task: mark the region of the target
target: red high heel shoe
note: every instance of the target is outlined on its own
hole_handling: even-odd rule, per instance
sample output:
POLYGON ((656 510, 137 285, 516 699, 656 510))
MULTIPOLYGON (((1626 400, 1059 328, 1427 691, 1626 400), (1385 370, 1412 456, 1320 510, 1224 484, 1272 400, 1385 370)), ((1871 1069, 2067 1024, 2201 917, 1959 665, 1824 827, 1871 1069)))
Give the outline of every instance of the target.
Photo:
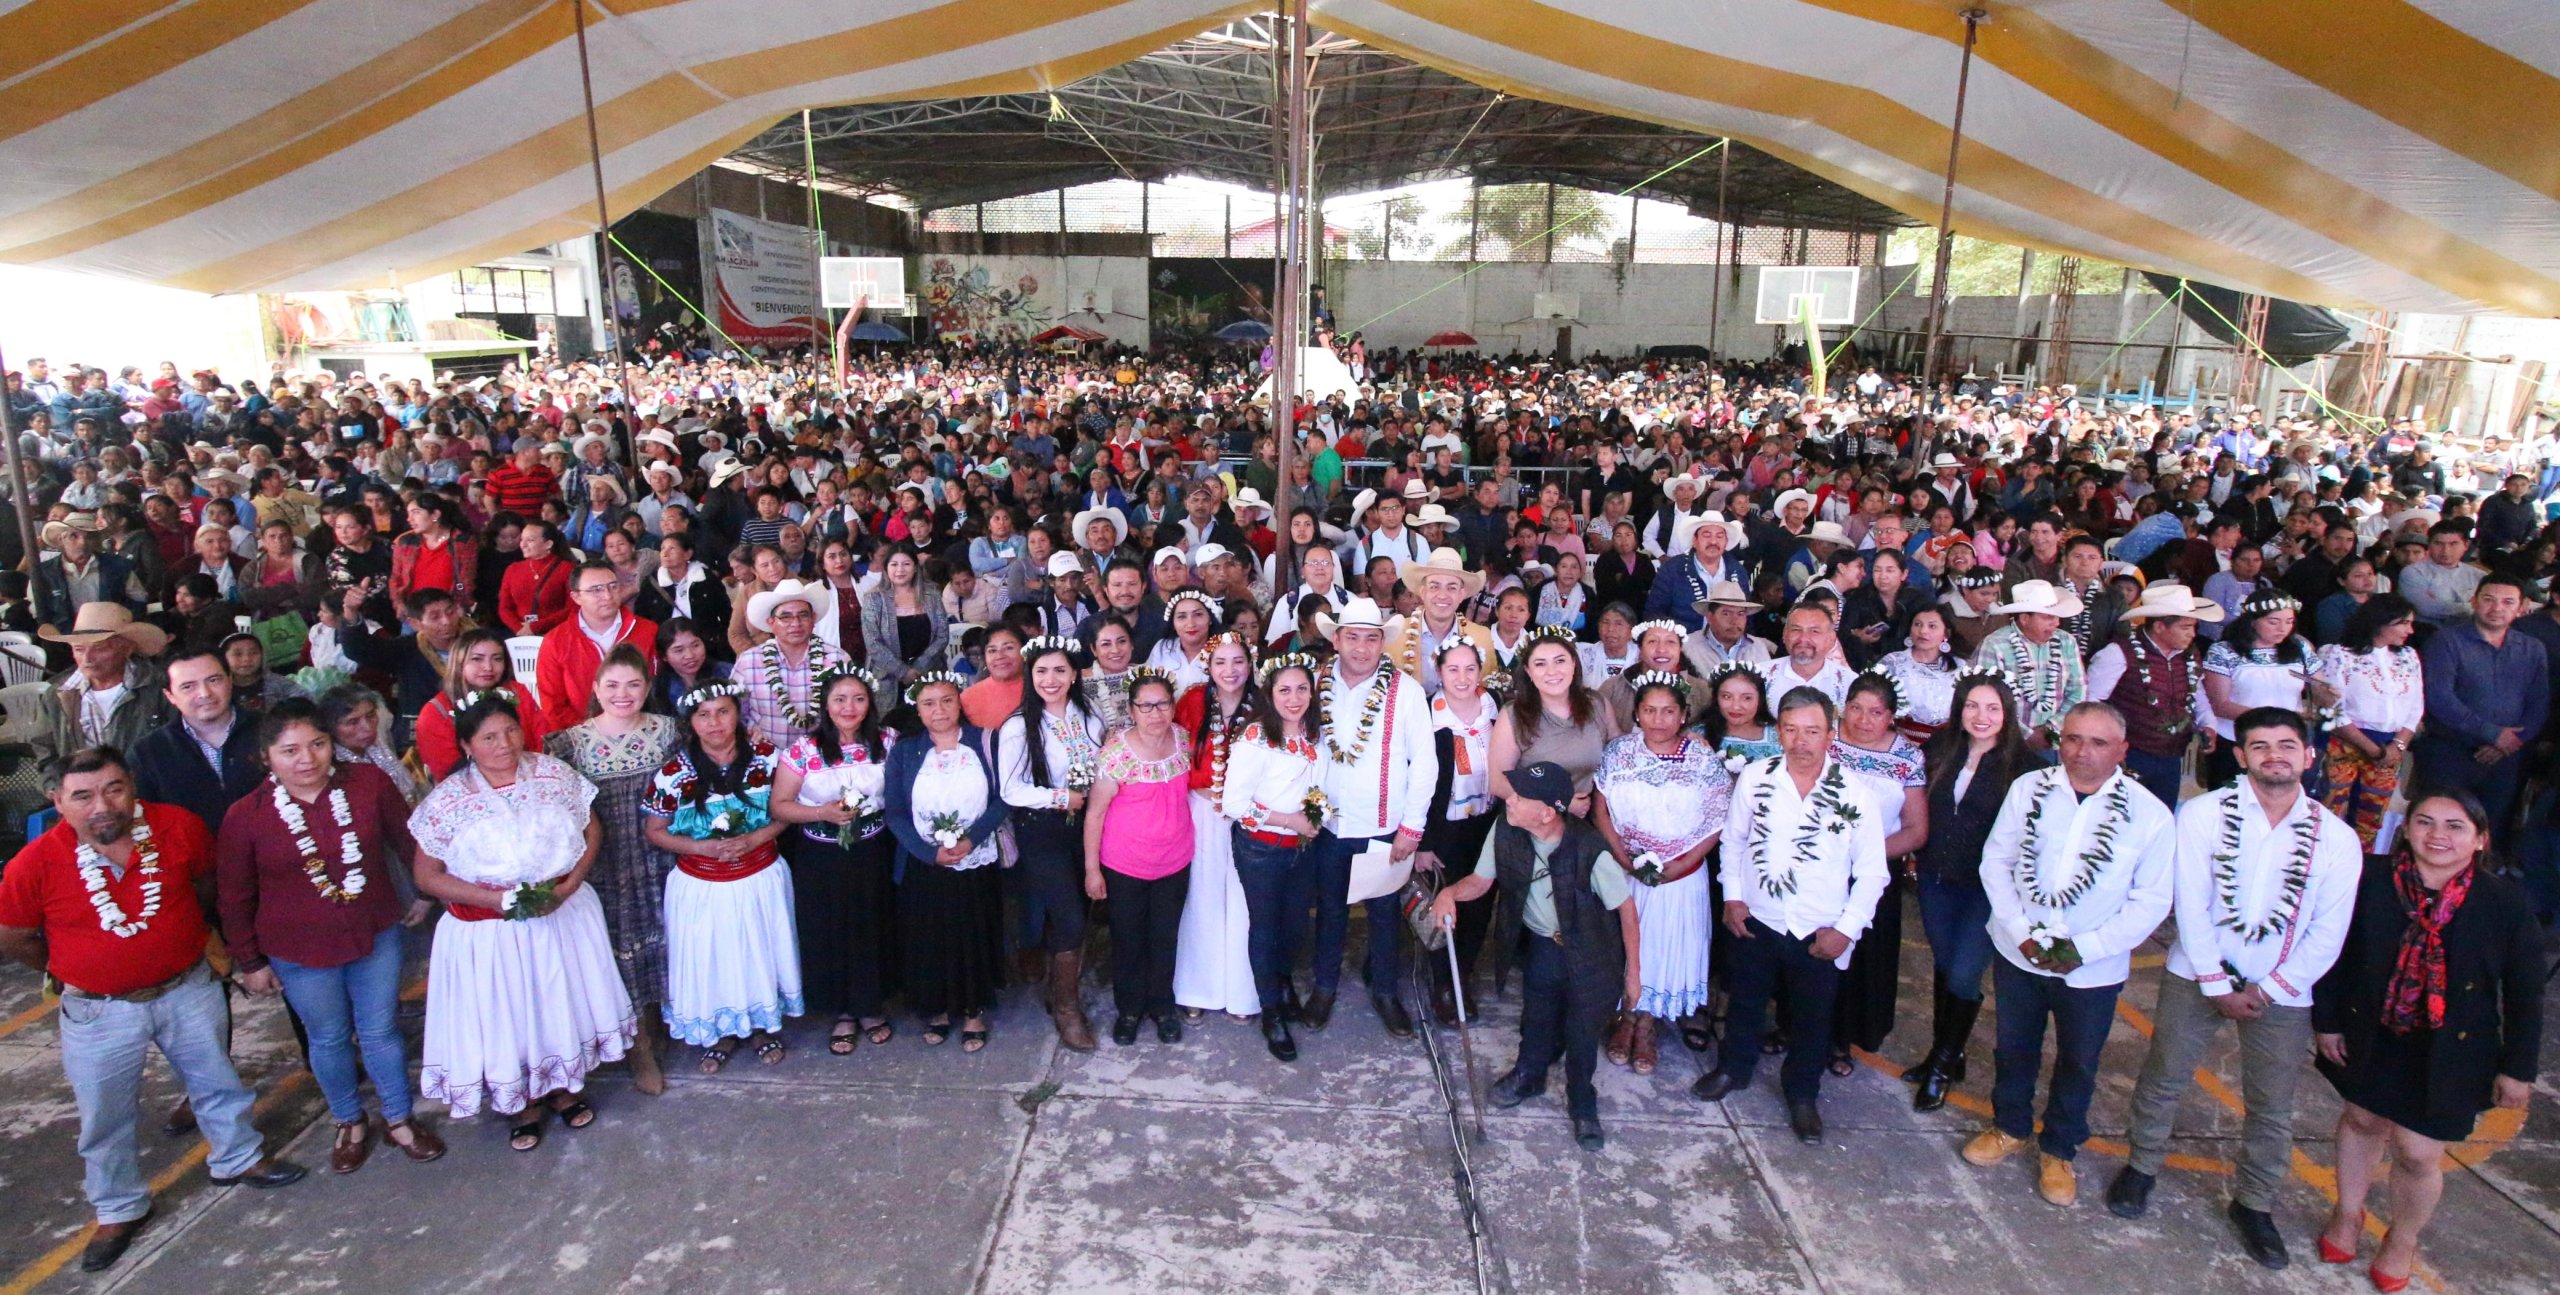
MULTIPOLYGON (((2316 1246, 2318 1257, 2324 1264, 2341 1265, 2352 1263, 2357 1256, 2357 1251, 2352 1248, 2342 1250, 2329 1243, 2324 1231, 2317 1239, 2316 1246)), ((2365 1213, 2359 1210, 2352 1234, 2360 1239, 2365 1227, 2365 1213)))
POLYGON ((2384 1295, 2395 1295, 2408 1287, 2411 1280, 2410 1275, 2391 1276, 2384 1273, 2377 1265, 2368 1269, 2368 1275, 2376 1289, 2384 1295))

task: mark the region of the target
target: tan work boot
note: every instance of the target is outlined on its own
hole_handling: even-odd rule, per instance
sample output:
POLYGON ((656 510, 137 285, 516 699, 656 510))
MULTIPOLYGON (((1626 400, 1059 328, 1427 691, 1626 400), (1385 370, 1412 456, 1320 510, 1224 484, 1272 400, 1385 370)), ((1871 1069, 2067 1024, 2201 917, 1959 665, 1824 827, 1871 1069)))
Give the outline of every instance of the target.
POLYGON ((1048 985, 1049 1009, 1062 1046, 1077 1052, 1093 1052, 1097 1045, 1091 1026, 1084 1012, 1080 986, 1083 960, 1081 951, 1052 954, 1050 959, 1048 985))
POLYGON ((1977 1167, 1991 1167, 2002 1163, 2029 1144, 2029 1140, 2010 1136, 1995 1126, 1986 1129, 1972 1139, 1962 1148, 1961 1155, 1966 1162, 1977 1167))
POLYGON ((2074 1162, 2040 1152, 2038 1192, 2043 1199, 2056 1206, 2069 1207, 2076 1203, 2077 1188, 2074 1162))

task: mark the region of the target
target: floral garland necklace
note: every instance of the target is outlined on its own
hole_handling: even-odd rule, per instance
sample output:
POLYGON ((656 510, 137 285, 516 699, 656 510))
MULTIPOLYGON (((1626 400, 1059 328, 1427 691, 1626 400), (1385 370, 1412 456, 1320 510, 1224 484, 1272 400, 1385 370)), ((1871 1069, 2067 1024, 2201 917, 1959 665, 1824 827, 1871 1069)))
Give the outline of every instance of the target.
POLYGON ((1366 751, 1393 684, 1394 670, 1380 669, 1372 675, 1366 686, 1366 695, 1362 702, 1351 745, 1346 749, 1337 739, 1337 729, 1329 721, 1325 727, 1324 744, 1332 763, 1346 766, 1357 764, 1366 751))
POLYGON ((1793 852, 1783 871, 1772 871, 1768 864, 1768 811, 1778 777, 1783 775, 1784 756, 1769 757, 1762 770, 1768 775, 1755 787, 1751 839, 1752 860, 1762 891, 1774 899, 1792 896, 1800 889, 1795 862, 1815 852, 1822 833, 1842 834, 1861 817, 1857 808, 1848 801, 1844 767, 1832 760, 1818 781, 1795 839, 1793 852))
POLYGON ((1240 707, 1235 716, 1223 719, 1218 715, 1219 703, 1213 686, 1203 702, 1206 757, 1210 771, 1208 795, 1212 805, 1223 804, 1228 766, 1229 748, 1233 731, 1245 721, 1240 707))
POLYGON ((766 685, 778 713, 786 724, 794 729, 806 732, 815 728, 817 704, 814 698, 809 706, 797 707, 792 704, 784 679, 784 662, 778 641, 769 641, 758 649, 767 663, 766 685))
MULTIPOLYGON (((2192 700, 2201 684, 2203 653, 2192 646, 2184 650, 2188 705, 2182 708, 2176 718, 2165 721, 2162 726, 2164 735, 2174 737, 2184 734, 2193 724, 2192 700)), ((2166 661, 2171 654, 2159 652, 2156 645, 2147 641, 2147 635, 2137 635, 2135 644, 2128 649, 2134 660, 2137 684, 2146 692, 2153 691, 2152 661, 2155 655, 2166 661)))
POLYGON ((2013 877, 2021 896, 2046 910, 2068 910, 2089 892, 2110 861, 2117 831, 2129 820, 2129 778, 2119 774, 2104 803, 2092 833, 2092 845, 2073 860, 2072 870, 2060 888, 2044 886, 2039 865, 2041 820, 2048 806, 2047 793, 2064 776, 2055 771, 2044 786, 2039 787, 2031 808, 2026 814, 2018 856, 2013 868, 2013 877))
POLYGON ((2042 659, 2050 652, 2057 653, 2067 645, 2076 651, 2076 641, 2058 630, 2043 648, 2027 640, 2021 632, 2016 638, 2017 664, 2010 672, 2012 679, 2028 680, 2033 686, 2032 705, 2024 704, 2031 699, 2022 698, 2022 707, 2030 719, 2039 714, 2051 715, 2055 723, 2059 723, 2066 686, 2065 670, 2058 664, 2049 665, 2042 659))
POLYGON ((2321 815, 2315 806, 2306 806, 2292 831, 2293 843, 2282 869, 2280 891, 2266 913, 2255 922, 2244 921, 2240 911, 2240 880, 2238 864, 2241 835, 2241 787, 2236 784, 2222 792, 2223 799, 2218 845, 2213 857, 2213 878, 2217 907, 2215 924, 2240 936, 2246 943, 2254 944, 2280 931, 2290 931, 2296 920, 2306 892, 2321 825, 2321 815))
POLYGON ((91 904, 98 914, 101 930, 127 940, 143 932, 162 907, 163 884, 160 880, 159 859, 147 820, 137 815, 131 828, 132 860, 139 871, 142 900, 140 912, 128 917, 108 891, 108 865, 102 854, 92 845, 82 844, 75 853, 75 864, 91 904))
POLYGON ((344 789, 332 787, 327 798, 335 826, 340 829, 341 859, 347 873, 344 882, 333 882, 310 830, 305 813, 297 800, 278 782, 272 795, 277 814, 295 843, 305 875, 324 898, 336 904, 352 904, 364 893, 367 884, 358 837, 352 830, 352 812, 344 789))

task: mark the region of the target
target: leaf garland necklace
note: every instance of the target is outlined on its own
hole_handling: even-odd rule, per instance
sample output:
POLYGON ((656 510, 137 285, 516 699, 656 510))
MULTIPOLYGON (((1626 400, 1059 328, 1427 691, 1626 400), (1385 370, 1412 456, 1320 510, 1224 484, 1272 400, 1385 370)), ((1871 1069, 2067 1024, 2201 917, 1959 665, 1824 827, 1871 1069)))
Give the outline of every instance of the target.
POLYGON ((361 868, 362 858, 358 837, 352 830, 352 813, 344 788, 331 788, 327 799, 335 826, 340 830, 341 860, 347 874, 343 882, 333 882, 309 828, 307 817, 298 801, 278 782, 273 793, 273 803, 300 856, 302 870, 321 895, 330 902, 343 905, 355 902, 366 891, 367 877, 361 868))
POLYGON ((2129 777, 2118 775, 2092 831, 2092 846, 2074 858, 2072 871, 2059 889, 2044 886, 2039 865, 2041 820, 2048 806, 2047 795, 2055 783, 2068 777, 2058 771, 2047 771, 2045 785, 2038 786, 2032 807, 2025 817, 2018 857, 2013 867, 2014 882, 2022 896, 2045 910, 2066 911, 2087 895, 2112 858, 2116 835, 2129 818, 2129 777))
POLYGON ((2240 908, 2240 880, 2238 864, 2241 836, 2241 786, 2235 785, 2224 790, 2218 845, 2214 855, 2213 878, 2217 909, 2215 924, 2240 936, 2244 942, 2253 945, 2278 932, 2292 929, 2305 896, 2322 823, 2316 806, 2305 806, 2292 831, 2293 843, 2282 869, 2280 891, 2266 913, 2254 923, 2242 919, 2240 908))
POLYGON ((142 933, 161 909, 163 892, 158 855, 147 820, 137 815, 131 827, 132 859, 140 874, 141 911, 128 917, 108 890, 108 864, 95 846, 83 843, 75 853, 75 863, 90 903, 97 912, 102 930, 126 940, 142 933))
POLYGON ((1814 789, 1794 841, 1792 855, 1783 871, 1773 871, 1768 862, 1768 812, 1785 756, 1770 756, 1762 767, 1765 776, 1755 789, 1750 846, 1760 888, 1771 898, 1788 898, 1800 890, 1795 861, 1816 853, 1822 834, 1843 835, 1860 817, 1859 810, 1846 799, 1846 774, 1838 762, 1830 761, 1814 789))
MULTIPOLYGON (((777 711, 787 725, 801 732, 813 730, 816 724, 817 704, 815 697, 808 707, 794 707, 784 680, 784 662, 778 641, 769 641, 758 649, 767 663, 766 688, 770 693, 777 711)), ((811 665, 814 673, 816 663, 813 658, 811 665)))
MULTIPOLYGON (((2201 684, 2203 653, 2191 646, 2182 653, 2186 658, 2187 704, 2181 708, 2178 717, 2164 721, 2162 728, 2164 735, 2174 737, 2184 734, 2193 724, 2193 699, 2201 684)), ((2155 646, 2142 641, 2145 636, 2137 635, 2129 651, 2134 658, 2137 683, 2146 693, 2153 690, 2152 662, 2155 655, 2165 662, 2171 655, 2158 652, 2155 646)))
POLYGON ((1366 695, 1362 703, 1351 746, 1345 749, 1337 740, 1337 729, 1329 721, 1325 727, 1324 743, 1332 763, 1345 766, 1356 765, 1365 753, 1383 709, 1396 672, 1389 669, 1380 669, 1372 675, 1366 687, 1366 695))

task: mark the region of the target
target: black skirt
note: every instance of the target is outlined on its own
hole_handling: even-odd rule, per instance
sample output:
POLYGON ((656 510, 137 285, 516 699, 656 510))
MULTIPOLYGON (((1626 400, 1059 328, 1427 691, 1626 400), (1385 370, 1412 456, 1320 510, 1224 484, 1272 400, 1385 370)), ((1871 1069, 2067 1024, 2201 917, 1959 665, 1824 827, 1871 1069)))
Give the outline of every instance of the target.
POLYGON ((2350 1055, 2349 1065, 2339 1066, 2318 1058, 2314 1063, 2343 1099, 2423 1137, 2449 1143, 2465 1141, 2471 1136, 2488 1092, 2484 1086, 2479 1105, 2463 1116, 2440 1108, 2431 1089, 2433 1031, 2413 1031, 2404 1035, 2383 1028, 2374 1032, 2375 1045, 2369 1058, 2350 1055))
POLYGON ((955 1020, 992 1009, 1003 981, 1001 868, 993 863, 959 871, 909 856, 903 859, 904 875, 898 886, 897 915, 905 985, 910 1005, 927 1020, 946 1013, 955 1020))
POLYGON ((884 831, 847 847, 794 830, 786 840, 791 841, 795 910, 804 992, 811 1011, 876 1019, 897 982, 897 889, 890 879, 895 840, 884 831))
POLYGON ((1835 1000, 1832 1045, 1835 1050, 1853 1047, 1870 1052, 1880 1051, 1894 1024, 1898 992, 1906 884, 1898 874, 1879 900, 1871 926, 1858 941, 1835 1000))

